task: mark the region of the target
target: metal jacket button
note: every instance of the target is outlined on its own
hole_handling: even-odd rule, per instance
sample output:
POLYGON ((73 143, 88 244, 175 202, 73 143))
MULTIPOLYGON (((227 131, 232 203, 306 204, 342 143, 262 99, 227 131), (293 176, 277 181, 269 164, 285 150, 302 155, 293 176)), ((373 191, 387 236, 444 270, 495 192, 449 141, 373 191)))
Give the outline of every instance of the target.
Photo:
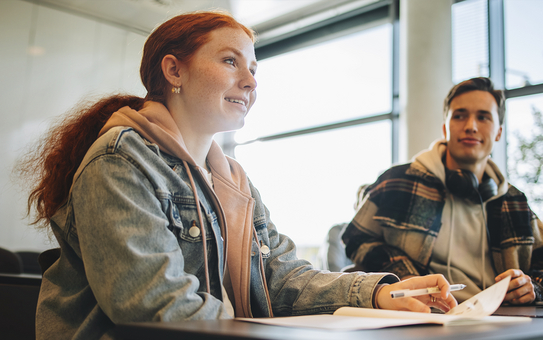
POLYGON ((264 255, 268 255, 270 252, 270 250, 268 246, 266 245, 262 245, 260 249, 262 254, 264 255))
POLYGON ((192 225, 190 229, 189 230, 189 235, 194 238, 198 237, 200 234, 200 228, 198 228, 195 221, 192 221, 192 225))

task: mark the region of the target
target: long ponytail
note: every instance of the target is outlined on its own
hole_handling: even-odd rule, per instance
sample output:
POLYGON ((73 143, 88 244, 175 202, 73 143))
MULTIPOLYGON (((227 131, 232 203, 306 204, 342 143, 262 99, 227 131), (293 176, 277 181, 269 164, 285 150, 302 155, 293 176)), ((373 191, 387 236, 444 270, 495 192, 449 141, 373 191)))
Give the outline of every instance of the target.
POLYGON ((111 115, 125 105, 139 111, 143 105, 144 99, 136 96, 120 95, 114 95, 93 103, 81 103, 74 109, 66 115, 61 116, 58 120, 27 154, 18 162, 16 169, 25 183, 33 188, 30 193, 27 207, 29 215, 35 206, 36 213, 31 222, 39 227, 47 227, 50 219, 59 208, 66 202, 73 180, 73 176, 81 163, 86 153, 97 138, 99 132, 111 115))

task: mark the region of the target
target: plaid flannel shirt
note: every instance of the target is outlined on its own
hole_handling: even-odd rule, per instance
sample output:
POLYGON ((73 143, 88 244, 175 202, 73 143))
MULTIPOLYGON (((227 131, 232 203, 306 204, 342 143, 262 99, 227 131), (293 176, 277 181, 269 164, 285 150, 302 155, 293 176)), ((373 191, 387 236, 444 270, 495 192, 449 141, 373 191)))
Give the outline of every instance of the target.
MULTIPOLYGON (((347 256, 352 259, 358 269, 365 271, 382 271, 396 273, 400 278, 408 275, 425 275, 429 273, 429 266, 436 239, 441 227, 442 213, 445 202, 446 189, 441 180, 436 177, 418 162, 392 167, 380 176, 376 182, 367 188, 362 205, 342 236, 346 249, 347 256)), ((520 269, 531 277, 535 287, 536 301, 541 301, 543 297, 543 225, 529 207, 525 195, 509 183, 507 194, 487 202, 486 207, 487 217, 493 261, 498 274, 512 268, 520 269)))

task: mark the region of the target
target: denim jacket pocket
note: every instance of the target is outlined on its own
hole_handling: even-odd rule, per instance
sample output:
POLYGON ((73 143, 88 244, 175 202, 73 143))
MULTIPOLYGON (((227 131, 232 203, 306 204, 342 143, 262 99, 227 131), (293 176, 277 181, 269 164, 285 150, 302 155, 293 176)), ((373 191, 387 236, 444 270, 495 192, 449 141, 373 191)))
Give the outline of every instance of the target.
MULTIPOLYGON (((205 276, 203 240, 197 211, 193 199, 173 197, 168 199, 168 209, 166 213, 169 220, 169 224, 168 228, 176 237, 181 251, 185 259, 183 270, 187 273, 195 275, 200 282, 199 291, 205 290, 205 276)), ((217 265, 217 252, 214 234, 207 219, 204 214, 203 220, 206 236, 206 243, 210 268, 215 268, 217 265)), ((215 277, 216 273, 212 270, 211 278, 215 277)), ((213 291, 217 290, 212 286, 213 291)))
MULTIPOLYGON (((170 199, 169 204, 168 218, 170 223, 169 229, 175 234, 179 241, 183 241, 191 243, 202 243, 202 238, 201 229, 195 205, 183 201, 175 202, 170 199), (183 214, 179 213, 182 209, 183 214)), ((213 231, 206 225, 204 225, 206 235, 206 242, 214 239, 213 231)), ((204 216, 204 224, 206 224, 207 219, 204 216)))

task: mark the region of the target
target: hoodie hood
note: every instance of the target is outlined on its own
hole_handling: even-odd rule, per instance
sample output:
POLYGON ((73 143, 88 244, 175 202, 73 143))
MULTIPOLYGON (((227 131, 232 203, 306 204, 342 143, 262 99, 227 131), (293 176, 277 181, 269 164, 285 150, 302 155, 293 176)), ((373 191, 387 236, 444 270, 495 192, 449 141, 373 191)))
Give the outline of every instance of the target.
MULTIPOLYGON (((438 139, 431 143, 429 149, 422 151, 413 157, 413 163, 417 166, 421 166, 425 168, 445 184, 445 167, 442 161, 444 155, 447 149, 447 141, 444 139, 438 139)), ((502 196, 508 191, 508 183, 496 164, 489 158, 485 169, 485 173, 494 180, 498 187, 498 192, 496 196, 502 196)))
MULTIPOLYGON (((190 164, 200 178, 204 191, 210 194, 218 216, 225 242, 226 266, 231 280, 234 295, 236 316, 251 317, 249 294, 251 249, 252 236, 254 236, 253 215, 254 200, 252 197, 249 182, 243 169, 236 161, 229 157, 225 156, 218 144, 213 140, 207 159, 212 176, 214 188, 206 179, 205 170, 198 166, 188 151, 181 134, 171 114, 163 104, 147 100, 139 112, 128 107, 123 107, 113 114, 100 131, 99 137, 115 126, 124 126, 131 127, 151 142, 157 144, 160 150, 181 159, 189 176, 195 197, 202 236, 205 237, 199 201, 192 175, 190 164)), ((204 238, 203 242, 206 270, 206 281, 209 293, 206 243, 204 238)))

